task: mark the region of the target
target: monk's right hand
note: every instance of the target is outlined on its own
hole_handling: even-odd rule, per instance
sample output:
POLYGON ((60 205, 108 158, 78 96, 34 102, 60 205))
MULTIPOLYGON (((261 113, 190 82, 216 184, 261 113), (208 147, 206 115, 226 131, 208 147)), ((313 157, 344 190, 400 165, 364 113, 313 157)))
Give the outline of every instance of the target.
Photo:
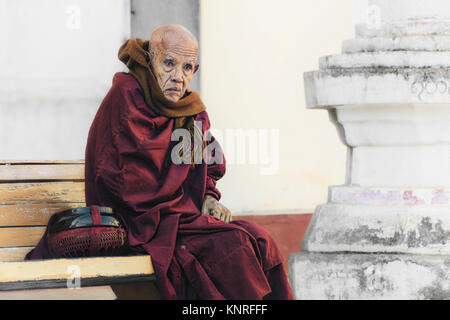
POLYGON ((220 203, 219 201, 212 196, 208 195, 206 195, 203 202, 202 209, 202 213, 205 214, 211 215, 222 221, 227 222, 231 222, 232 218, 231 215, 231 211, 220 203))

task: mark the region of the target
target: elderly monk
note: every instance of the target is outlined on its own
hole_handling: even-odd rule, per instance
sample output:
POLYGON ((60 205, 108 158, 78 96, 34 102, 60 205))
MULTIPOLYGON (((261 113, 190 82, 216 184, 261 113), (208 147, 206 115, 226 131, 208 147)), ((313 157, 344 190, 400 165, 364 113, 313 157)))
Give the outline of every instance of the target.
POLYGON ((114 77, 112 87, 102 102, 89 132, 85 158, 86 204, 113 207, 119 214, 127 229, 130 248, 134 254, 149 254, 152 258, 156 276, 156 284, 163 299, 185 299, 190 286, 198 299, 292 299, 292 294, 282 264, 283 258, 275 243, 266 231, 245 221, 231 221, 230 211, 219 202, 221 195, 215 184, 225 173, 225 159, 218 143, 209 133, 210 123, 205 107, 197 92, 191 92, 187 87, 199 67, 197 62, 198 44, 194 36, 181 25, 169 25, 157 29, 152 35, 150 41, 131 39, 125 42, 119 50, 119 59, 129 68, 129 73, 117 73, 114 77), (189 142, 181 145, 189 147, 172 152, 178 143, 172 136, 176 129, 181 129, 188 133, 189 142), (200 162, 192 157, 200 151, 203 156, 200 162), (178 156, 186 158, 191 161, 179 163, 178 156))

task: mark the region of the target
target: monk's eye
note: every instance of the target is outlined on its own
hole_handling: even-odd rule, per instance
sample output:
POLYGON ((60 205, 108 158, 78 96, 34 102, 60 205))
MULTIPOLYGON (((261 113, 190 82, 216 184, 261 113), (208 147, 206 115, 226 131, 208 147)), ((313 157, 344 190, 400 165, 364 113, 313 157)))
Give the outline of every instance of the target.
POLYGON ((167 65, 166 66, 170 67, 174 66, 174 64, 173 60, 166 60, 163 62, 167 65))
POLYGON ((188 65, 185 65, 184 69, 190 71, 188 70, 192 70, 192 68, 193 68, 191 64, 186 64, 188 65))

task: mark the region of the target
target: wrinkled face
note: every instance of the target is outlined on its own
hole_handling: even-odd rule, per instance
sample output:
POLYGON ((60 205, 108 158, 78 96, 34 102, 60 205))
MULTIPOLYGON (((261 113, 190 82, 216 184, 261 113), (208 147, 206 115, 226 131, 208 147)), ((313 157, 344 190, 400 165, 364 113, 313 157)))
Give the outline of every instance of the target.
POLYGON ((166 99, 173 102, 177 102, 184 94, 189 83, 192 79, 199 66, 196 62, 198 54, 198 46, 192 41, 186 40, 182 40, 170 36, 165 39, 155 48, 153 48, 150 54, 153 71, 160 87, 166 99))

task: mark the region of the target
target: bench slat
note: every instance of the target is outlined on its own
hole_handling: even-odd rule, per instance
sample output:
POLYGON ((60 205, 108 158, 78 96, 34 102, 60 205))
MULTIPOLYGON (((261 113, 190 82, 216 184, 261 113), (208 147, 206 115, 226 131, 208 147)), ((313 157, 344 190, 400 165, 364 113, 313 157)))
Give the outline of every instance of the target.
POLYGON ((154 271, 150 256, 145 255, 143 256, 113 257, 100 257, 69 259, 60 259, 38 260, 11 262, 0 262, 0 290, 6 290, 23 289, 36 287, 43 288, 49 288, 66 287, 67 280, 79 275, 81 280, 81 285, 103 285, 107 283, 116 283, 134 281, 148 281, 154 279, 154 271))
POLYGON ((38 165, 28 164, 22 164, 18 165, 0 165, 0 181, 11 181, 18 180, 16 181, 25 180, 29 181, 32 180, 84 180, 84 164, 71 164, 49 165, 42 164, 38 165))
MULTIPOLYGON (((21 290, 16 290, 0 291, 0 300, 117 300, 117 296, 110 286, 97 286, 93 287, 83 287, 76 290, 72 290, 67 288, 43 289, 37 289, 33 288, 29 290, 24 290, 25 288, 21 290)), ((131 285, 135 287, 135 284, 131 285)))
POLYGON ((0 248, 5 247, 15 247, 36 246, 39 241, 42 237, 45 231, 46 227, 42 226, 40 227, 4 227, 0 228, 0 248))
POLYGON ((12 159, 8 160, 7 159, 5 160, 0 160, 0 164, 10 164, 14 165, 23 164, 44 164, 49 165, 70 164, 83 164, 86 162, 83 160, 28 160, 30 159, 20 160, 21 159, 16 160, 12 159))
POLYGON ((24 260, 26 254, 31 251, 34 247, 12 247, 10 248, 0 248, 0 262, 3 261, 19 261, 24 260))
POLYGON ((47 225, 49 219, 54 213, 68 209, 85 205, 81 203, 50 203, 48 204, 20 204, 0 205, 0 226, 38 226, 47 225))
POLYGON ((0 184, 0 204, 14 204, 23 202, 30 203, 47 203, 76 202, 83 203, 85 202, 84 191, 84 182, 45 182, 41 183, 16 183, 0 184))

